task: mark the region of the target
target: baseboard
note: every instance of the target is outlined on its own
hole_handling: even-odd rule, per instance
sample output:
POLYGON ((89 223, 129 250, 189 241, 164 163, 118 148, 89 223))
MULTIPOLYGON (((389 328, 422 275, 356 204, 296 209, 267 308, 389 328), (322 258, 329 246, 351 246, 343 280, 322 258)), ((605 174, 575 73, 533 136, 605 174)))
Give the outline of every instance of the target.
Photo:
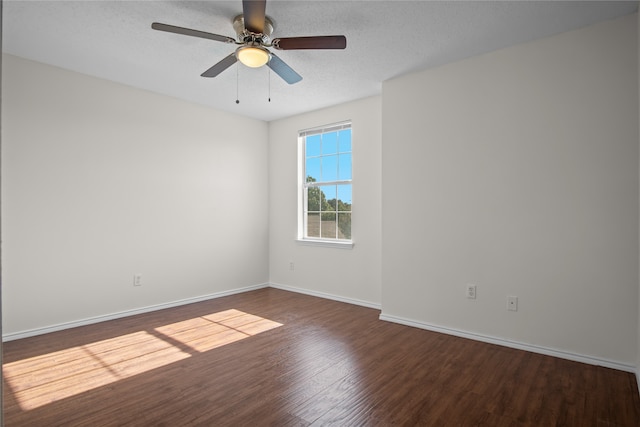
MULTIPOLYGON (((381 304, 291 286, 274 283, 264 283, 256 285, 190 298, 94 317, 13 333, 3 334, 2 338, 3 342, 15 340, 72 328, 130 316, 208 300, 241 293, 268 287, 366 307, 381 310, 381 304)), ((630 372, 635 374, 640 394, 640 370, 634 365, 559 350, 470 332, 426 323, 382 313, 378 316, 381 320, 460 337, 551 356, 574 361, 630 372)))
POLYGON ((179 306, 208 300, 236 294, 269 287, 269 283, 265 283, 256 285, 224 291, 206 295, 169 302, 130 310, 73 321, 19 332, 4 334, 2 336, 3 342, 15 340, 77 327, 130 316, 179 306))
POLYGON ((412 320, 382 313, 379 317, 382 320, 414 327, 427 330, 479 341, 551 356, 574 361, 635 373, 637 378, 640 378, 636 366, 615 361, 588 356, 560 350, 529 344, 499 338, 446 327, 439 326, 412 320))
POLYGON ((274 283, 270 283, 270 287, 277 289, 298 293, 322 298, 356 305, 362 306, 379 310, 381 309, 381 304, 351 298, 340 296, 322 292, 316 291, 300 288, 274 283))

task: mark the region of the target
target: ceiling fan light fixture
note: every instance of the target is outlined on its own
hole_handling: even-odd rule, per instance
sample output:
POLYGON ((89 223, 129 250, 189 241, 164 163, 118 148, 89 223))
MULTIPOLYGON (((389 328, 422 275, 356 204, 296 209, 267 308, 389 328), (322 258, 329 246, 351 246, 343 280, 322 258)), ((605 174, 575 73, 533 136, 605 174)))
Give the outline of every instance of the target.
POLYGON ((244 46, 237 49, 236 54, 237 59, 243 64, 249 67, 253 68, 257 68, 267 64, 270 58, 270 54, 268 50, 262 47, 250 46, 244 46))
POLYGON ((242 14, 235 17, 232 22, 237 35, 236 40, 230 37, 189 28, 180 27, 156 22, 152 23, 151 28, 155 30, 212 40, 238 46, 235 50, 201 74, 202 77, 210 78, 215 77, 239 61, 246 66, 254 68, 259 68, 266 65, 287 83, 292 84, 302 81, 302 77, 267 47, 279 50, 332 49, 346 49, 346 39, 344 35, 290 37, 271 39, 274 23, 265 13, 267 0, 242 0, 242 14))

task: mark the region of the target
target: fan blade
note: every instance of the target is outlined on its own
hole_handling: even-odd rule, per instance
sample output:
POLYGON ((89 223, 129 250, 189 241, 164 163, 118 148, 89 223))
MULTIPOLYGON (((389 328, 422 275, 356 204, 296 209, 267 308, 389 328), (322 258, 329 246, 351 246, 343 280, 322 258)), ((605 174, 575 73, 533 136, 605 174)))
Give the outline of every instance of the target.
POLYGON ((271 58, 267 65, 271 69, 289 84, 293 84, 298 82, 302 80, 302 77, 283 61, 278 57, 275 54, 271 53, 271 58))
POLYGON ((265 20, 266 0, 243 0, 243 14, 245 29, 253 33, 264 33, 265 20))
POLYGON ((238 61, 234 52, 220 61, 200 75, 203 77, 215 77, 238 61))
POLYGON ((151 27, 153 29, 172 33, 196 37, 208 39, 216 41, 224 42, 229 43, 235 43, 235 39, 226 36, 205 32, 181 27, 165 24, 154 22, 151 27))
POLYGON ((335 35, 333 36, 323 36, 301 37, 281 38, 277 38, 272 41, 272 45, 277 49, 282 50, 309 49, 346 49, 346 37, 342 35, 335 35))

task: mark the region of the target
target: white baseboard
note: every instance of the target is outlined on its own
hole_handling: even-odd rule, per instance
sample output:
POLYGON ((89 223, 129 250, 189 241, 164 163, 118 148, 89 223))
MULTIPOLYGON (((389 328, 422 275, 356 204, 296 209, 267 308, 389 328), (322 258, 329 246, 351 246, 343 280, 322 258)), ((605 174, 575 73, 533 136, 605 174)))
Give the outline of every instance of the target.
POLYGON ((270 287, 277 289, 298 293, 322 298, 362 306, 379 310, 381 309, 381 305, 379 303, 375 303, 347 297, 339 296, 327 293, 316 291, 300 288, 274 283, 270 283, 270 287))
MULTIPOLYGON (((3 334, 2 339, 5 342, 72 328, 154 311, 180 306, 269 287, 282 290, 318 297, 380 310, 381 304, 291 286, 274 283, 264 283, 256 285, 190 298, 99 316, 18 332, 3 334)), ((634 365, 553 349, 465 331, 426 323, 382 313, 378 316, 381 320, 474 340, 532 352, 560 358, 635 373, 640 394, 640 370, 634 365)))
POLYGON ((208 300, 236 294, 259 289, 269 287, 269 283, 265 283, 256 285, 224 291, 206 295, 179 300, 135 309, 127 310, 120 312, 83 319, 29 330, 5 334, 2 337, 3 342, 15 340, 48 333, 101 322, 130 316, 179 306, 208 300))
POLYGON ((637 378, 640 378, 635 365, 627 364, 615 361, 588 356, 569 352, 545 347, 508 340, 441 326, 433 325, 382 313, 379 318, 382 320, 414 327, 427 330, 479 341, 551 356, 574 361, 635 373, 637 378))

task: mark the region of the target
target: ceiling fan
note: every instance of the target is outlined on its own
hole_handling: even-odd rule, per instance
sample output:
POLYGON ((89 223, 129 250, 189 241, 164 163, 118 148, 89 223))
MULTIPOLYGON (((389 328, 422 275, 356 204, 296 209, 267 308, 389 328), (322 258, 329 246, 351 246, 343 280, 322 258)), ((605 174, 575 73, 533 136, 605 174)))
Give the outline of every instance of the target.
POLYGON ((204 77, 214 77, 221 73, 239 60, 244 65, 255 68, 266 65, 290 85, 302 80, 301 76, 277 56, 268 49, 269 47, 281 50, 314 49, 346 49, 346 37, 342 35, 277 38, 271 40, 270 36, 274 28, 273 21, 265 15, 266 5, 266 0, 243 0, 243 14, 234 18, 233 25, 237 35, 237 39, 225 36, 197 30, 155 22, 151 25, 153 29, 173 33, 208 39, 221 42, 239 45, 235 51, 201 74, 204 77))

